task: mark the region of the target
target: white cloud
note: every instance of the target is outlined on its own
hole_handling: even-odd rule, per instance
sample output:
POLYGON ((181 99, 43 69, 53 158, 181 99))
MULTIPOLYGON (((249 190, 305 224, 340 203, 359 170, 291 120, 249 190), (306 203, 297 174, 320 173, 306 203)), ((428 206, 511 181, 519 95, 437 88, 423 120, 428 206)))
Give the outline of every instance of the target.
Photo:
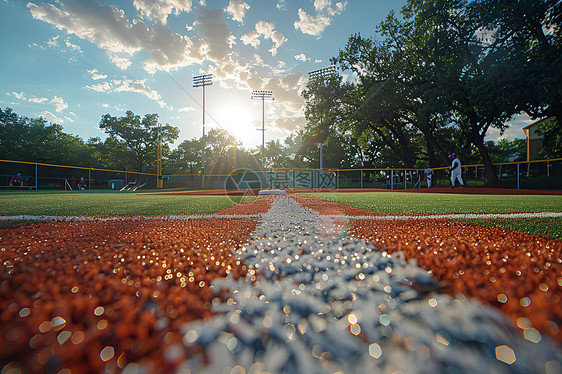
POLYGON ((512 119, 507 122, 509 126, 502 135, 499 130, 493 127, 489 128, 484 139, 489 140, 498 141, 502 139, 512 140, 517 138, 521 139, 525 139, 525 135, 522 128, 535 122, 537 120, 530 117, 524 112, 513 116, 512 119))
POLYGON ((295 29, 299 30, 304 33, 312 35, 317 35, 321 34, 324 29, 331 24, 331 18, 327 16, 319 14, 317 16, 313 16, 306 13, 303 9, 299 9, 298 12, 299 20, 295 21, 294 25, 295 29))
POLYGON ((276 5, 277 9, 284 10, 288 9, 287 8, 286 0, 277 0, 277 4, 276 5))
POLYGON ((192 112, 196 110, 195 108, 191 107, 183 107, 178 109, 179 112, 192 112))
POLYGON ((23 92, 19 93, 13 92, 11 94, 9 93, 7 94, 13 96, 18 99, 23 100, 25 96, 23 92))
POLYGON ((260 45, 260 41, 259 39, 260 35, 255 31, 250 31, 249 33, 245 34, 240 38, 244 44, 254 46, 252 47, 256 48, 260 45))
POLYGON ((271 37, 275 28, 275 26, 273 23, 269 23, 264 21, 258 21, 258 22, 255 26, 255 30, 261 35, 263 35, 266 39, 271 37))
POLYGON ((230 29, 223 18, 224 10, 213 10, 201 9, 199 15, 194 23, 195 29, 201 34, 201 38, 203 42, 202 48, 202 53, 209 59, 216 62, 223 61, 227 59, 231 52, 231 48, 234 41, 234 36, 230 33, 230 29))
POLYGON ((294 56, 295 59, 303 62, 306 62, 310 60, 310 58, 307 58, 305 54, 301 53, 301 54, 294 56))
POLYGON ((61 97, 55 96, 51 99, 44 97, 38 97, 34 95, 29 96, 22 92, 19 93, 14 92, 7 94, 14 97, 19 100, 25 101, 36 104, 51 103, 54 107, 56 112, 61 112, 67 108, 68 108, 68 104, 64 102, 64 101, 61 97))
POLYGON ((233 19, 239 22, 243 22, 243 20, 248 9, 250 9, 250 6, 242 0, 230 0, 230 2, 225 11, 231 14, 233 19))
POLYGON ((99 73, 97 69, 91 69, 93 70, 88 70, 88 73, 92 76, 90 77, 94 80, 104 79, 107 78, 107 75, 99 73))
MULTIPOLYGON (((56 5, 43 3, 37 4, 29 2, 27 6, 33 17, 51 24, 60 29, 89 41, 104 49, 110 58, 119 68, 126 69, 130 64, 130 58, 136 53, 142 50, 146 51, 151 59, 149 63, 144 64, 154 69, 168 69, 203 61, 205 57, 201 55, 201 42, 197 37, 191 38, 175 33, 172 34, 168 28, 159 23, 154 24, 150 30, 144 22, 136 20, 130 22, 124 11, 112 5, 83 1, 59 0, 56 5)), ((177 0, 166 0, 168 4, 173 4, 174 9, 189 9, 190 3, 177 0)))
POLYGON ((40 117, 41 117, 49 122, 61 124, 64 123, 64 120, 58 117, 52 113, 48 111, 44 111, 40 113, 40 117))
POLYGON ((315 0, 314 3, 315 10, 318 12, 320 12, 327 8, 331 6, 331 0, 315 0))
POLYGON ((143 16, 150 18, 158 19, 162 24, 166 24, 168 16, 172 13, 177 14, 181 12, 190 12, 192 7, 192 0, 187 0, 134 0, 133 3, 136 9, 140 11, 143 16))
POLYGON ((65 103, 63 99, 57 96, 53 96, 55 97, 50 101, 55 107, 56 112, 60 112, 67 108, 68 108, 68 104, 65 103))
POLYGON ((58 46, 58 40, 60 37, 60 35, 58 35, 56 36, 51 38, 46 42, 47 46, 51 47, 55 47, 58 46))
POLYGON ((285 43, 287 39, 286 39, 282 33, 278 31, 274 31, 271 38, 274 43, 274 46, 270 49, 269 50, 272 54, 274 57, 277 53, 277 51, 280 46, 285 43))
POLYGON ((44 50, 48 48, 57 49, 61 52, 74 52, 82 54, 83 52, 80 46, 75 44, 71 42, 69 38, 63 39, 59 34, 47 40, 44 45, 40 45, 36 43, 31 43, 30 46, 44 50))
POLYGON ((273 46, 268 51, 274 56, 275 56, 279 47, 284 44, 287 40, 283 34, 275 29, 275 24, 263 21, 258 21, 255 26, 255 31, 252 31, 244 35, 240 38, 244 44, 254 46, 252 47, 256 48, 261 44, 260 37, 264 37, 265 39, 269 39, 273 42, 273 46))
POLYGON ((152 100, 156 101, 161 107, 165 107, 165 103, 163 102, 159 93, 145 84, 146 80, 138 80, 134 81, 127 78, 123 78, 97 84, 85 86, 87 88, 93 90, 97 92, 103 92, 107 93, 114 92, 129 92, 138 93, 143 95, 152 100))
POLYGON ((304 33, 316 36, 320 35, 331 23, 334 16, 340 14, 345 8, 348 2, 339 2, 335 4, 335 8, 331 6, 331 0, 315 0, 314 4, 317 15, 311 15, 309 14, 301 8, 298 11, 299 20, 294 22, 294 28, 304 33))
POLYGON ((93 90, 97 92, 109 92, 112 90, 112 86, 110 83, 106 82, 103 83, 101 83, 87 86, 85 87, 93 90))
POLYGON ((48 99, 44 97, 37 97, 33 96, 27 99, 27 101, 34 103, 42 103, 48 101, 48 99))
MULTIPOLYGON (((132 63, 130 59, 130 56, 126 57, 122 57, 116 54, 110 52, 106 52, 109 58, 119 69, 124 70, 128 69, 129 67, 132 63)), ((149 62, 154 62, 151 60, 146 60, 149 62)), ((154 73, 154 70, 150 71, 154 73)))

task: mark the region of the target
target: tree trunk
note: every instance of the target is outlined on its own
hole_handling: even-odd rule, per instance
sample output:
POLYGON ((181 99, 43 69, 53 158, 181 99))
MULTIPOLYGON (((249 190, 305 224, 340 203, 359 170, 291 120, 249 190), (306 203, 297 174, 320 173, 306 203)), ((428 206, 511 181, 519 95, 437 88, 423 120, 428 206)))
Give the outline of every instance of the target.
POLYGON ((497 176, 489 154, 484 142, 484 137, 480 135, 473 130, 472 139, 474 144, 477 148, 482 158, 485 170, 485 172, 488 184, 492 184, 492 185, 497 183, 497 176))
POLYGON ((408 140, 400 130, 398 127, 390 126, 389 124, 388 129, 395 135, 398 141, 398 144, 401 156, 400 158, 406 168, 414 168, 414 158, 408 146, 409 142, 408 140))

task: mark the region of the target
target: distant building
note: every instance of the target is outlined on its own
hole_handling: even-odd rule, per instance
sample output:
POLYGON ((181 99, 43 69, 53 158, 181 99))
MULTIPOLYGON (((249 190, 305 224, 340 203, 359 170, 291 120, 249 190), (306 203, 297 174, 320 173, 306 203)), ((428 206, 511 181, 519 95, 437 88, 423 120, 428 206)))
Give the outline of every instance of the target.
POLYGON ((522 129, 525 134, 527 142, 527 161, 530 161, 538 159, 539 153, 542 147, 542 142, 544 138, 538 131, 539 127, 543 124, 555 120, 555 117, 548 117, 533 123, 527 126, 522 129))

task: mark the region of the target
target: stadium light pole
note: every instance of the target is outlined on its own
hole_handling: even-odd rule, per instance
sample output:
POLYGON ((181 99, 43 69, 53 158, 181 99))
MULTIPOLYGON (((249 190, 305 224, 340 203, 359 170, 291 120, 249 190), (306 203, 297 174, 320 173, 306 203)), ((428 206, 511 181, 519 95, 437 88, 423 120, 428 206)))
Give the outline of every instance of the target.
POLYGON ((205 134, 205 87, 211 85, 212 85, 212 74, 201 74, 203 75, 193 76, 193 87, 195 88, 202 87, 202 106, 203 118, 202 127, 203 131, 202 140, 201 163, 202 185, 204 188, 205 164, 206 147, 205 134))
MULTIPOLYGON (((331 65, 330 67, 319 69, 308 73, 309 79, 312 80, 322 80, 322 84, 326 84, 329 79, 337 74, 335 66, 331 65)), ((321 141, 319 146, 320 148, 320 162, 319 169, 322 170, 323 168, 323 141, 321 141)))
MULTIPOLYGON (((161 167, 162 145, 162 127, 160 123, 158 123, 158 138, 157 159, 157 187, 158 189, 163 188, 163 184, 161 167)), ((127 185, 128 181, 128 180, 124 181, 127 185)))
POLYGON ((265 168, 265 105, 265 100, 274 100, 273 93, 272 91, 254 90, 251 97, 252 100, 262 100, 262 129, 257 129, 262 131, 262 168, 265 168))

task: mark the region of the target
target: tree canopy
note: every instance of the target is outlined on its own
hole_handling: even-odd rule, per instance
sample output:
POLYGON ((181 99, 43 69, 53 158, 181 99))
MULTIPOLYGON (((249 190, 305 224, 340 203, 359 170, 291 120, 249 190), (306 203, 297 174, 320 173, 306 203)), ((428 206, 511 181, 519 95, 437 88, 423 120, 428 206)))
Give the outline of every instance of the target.
POLYGON ((560 78, 560 2, 548 0, 499 1, 495 0, 466 1, 462 0, 409 0, 399 16, 391 12, 377 27, 377 35, 368 38, 355 33, 332 61, 340 71, 351 75, 352 79, 344 80, 336 75, 326 79, 310 79, 303 95, 306 101, 307 132, 322 134, 338 130, 364 141, 358 143, 362 153, 373 159, 392 157, 407 167, 446 164, 448 154, 455 152, 467 161, 478 155, 476 162, 484 163, 488 180, 492 182, 496 179, 486 135, 490 128, 497 128, 502 134, 512 116, 524 111, 536 117, 555 116, 559 124, 562 86, 560 78))

